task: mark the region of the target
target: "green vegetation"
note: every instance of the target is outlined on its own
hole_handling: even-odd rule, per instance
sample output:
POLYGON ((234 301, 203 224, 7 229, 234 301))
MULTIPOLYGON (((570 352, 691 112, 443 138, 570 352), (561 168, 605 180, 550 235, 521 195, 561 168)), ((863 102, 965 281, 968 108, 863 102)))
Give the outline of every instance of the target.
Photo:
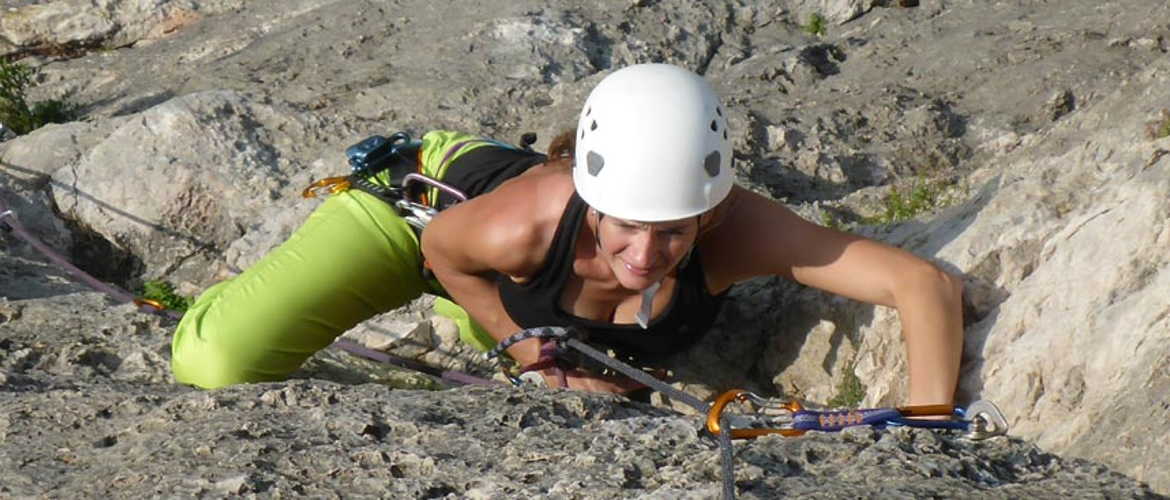
POLYGON ((877 216, 866 218, 863 222, 867 224, 891 224, 908 220, 922 213, 948 205, 951 201, 948 195, 947 184, 941 181, 930 181, 919 178, 907 191, 902 191, 895 188, 884 198, 884 212, 877 216))
POLYGON ((821 225, 828 228, 838 230, 843 230, 843 226, 840 220, 830 211, 821 206, 819 212, 821 225))
POLYGON ((826 32, 826 19, 818 13, 814 13, 810 15, 806 24, 802 26, 803 31, 815 36, 823 36, 826 32))
POLYGON ((890 186, 888 192, 878 201, 867 195, 859 201, 831 202, 821 201, 810 215, 823 227, 844 231, 853 231, 859 226, 880 226, 891 225, 914 219, 922 214, 938 210, 953 205, 966 197, 968 188, 962 183, 948 178, 937 178, 933 179, 923 176, 918 176, 909 187, 890 186))
POLYGON ((861 382, 854 372, 854 366, 851 362, 844 370, 843 376, 836 389, 836 395, 826 403, 832 408, 850 408, 857 407, 862 401, 866 394, 866 388, 861 382))
POLYGON ((1170 120, 1166 120, 1161 123, 1156 129, 1155 133, 1155 137, 1159 139, 1164 138, 1170 136, 1170 120))
POLYGON ((17 134, 23 135, 48 123, 63 123, 76 119, 78 110, 76 106, 59 100, 49 100, 29 104, 26 93, 37 73, 35 69, 19 63, 10 62, 4 58, 0 58, 0 122, 17 134))
POLYGON ((185 312, 194 302, 193 298, 180 295, 175 292, 173 285, 167 282, 160 280, 152 280, 144 282, 139 295, 143 298, 157 301, 168 309, 180 312, 185 312))
POLYGON ((1156 140, 1161 139, 1166 137, 1170 137, 1170 110, 1162 109, 1158 119, 1147 123, 1147 133, 1150 139, 1156 140))

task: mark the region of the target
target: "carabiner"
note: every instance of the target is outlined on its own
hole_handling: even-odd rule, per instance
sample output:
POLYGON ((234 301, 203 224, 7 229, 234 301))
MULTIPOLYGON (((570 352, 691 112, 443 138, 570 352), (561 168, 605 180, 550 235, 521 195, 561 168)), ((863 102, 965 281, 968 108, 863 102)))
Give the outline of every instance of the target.
POLYGON ((167 307, 157 300, 144 298, 135 298, 133 301, 134 304, 140 307, 147 306, 151 307, 157 311, 163 311, 167 309, 167 307))
MULTIPOLYGON (((718 436, 722 431, 720 421, 726 406, 733 401, 744 402, 750 402, 760 407, 787 412, 792 415, 804 409, 798 401, 791 401, 775 405, 771 401, 747 391, 739 389, 732 389, 720 395, 714 402, 709 410, 706 425, 708 432, 718 436)), ((806 431, 789 428, 781 427, 779 428, 752 428, 728 429, 732 439, 748 439, 770 434, 778 434, 788 437, 802 436, 806 431)))
POLYGON ((350 188, 350 182, 348 176, 337 176, 324 178, 313 182, 306 188, 302 192, 302 198, 315 198, 320 195, 319 191, 323 191, 331 195, 343 192, 350 188))
POLYGON ((420 230, 424 229, 430 222, 433 217, 438 211, 428 206, 403 199, 396 202, 394 206, 398 209, 399 213, 408 224, 420 230))
POLYGON ((431 186, 433 188, 443 191, 459 200, 460 202, 468 200, 468 196, 456 187, 429 176, 416 173, 409 173, 403 179, 402 187, 409 192, 411 184, 417 182, 431 186))

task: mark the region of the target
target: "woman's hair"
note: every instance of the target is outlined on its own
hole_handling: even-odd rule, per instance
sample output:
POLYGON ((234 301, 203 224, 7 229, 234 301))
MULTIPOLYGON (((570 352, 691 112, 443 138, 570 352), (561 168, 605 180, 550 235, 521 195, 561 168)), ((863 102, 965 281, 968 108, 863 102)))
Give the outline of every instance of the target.
POLYGON ((554 160, 566 158, 572 161, 575 151, 576 140, 575 131, 571 129, 567 129, 553 138, 549 145, 548 156, 549 160, 554 160))
MULTIPOLYGON (((575 156, 576 132, 572 129, 566 129, 551 140, 549 144, 547 156, 550 161, 566 159, 572 162, 575 156)), ((718 225, 730 210, 731 206, 735 203, 736 194, 734 191, 713 208, 699 216, 699 237, 718 225)))

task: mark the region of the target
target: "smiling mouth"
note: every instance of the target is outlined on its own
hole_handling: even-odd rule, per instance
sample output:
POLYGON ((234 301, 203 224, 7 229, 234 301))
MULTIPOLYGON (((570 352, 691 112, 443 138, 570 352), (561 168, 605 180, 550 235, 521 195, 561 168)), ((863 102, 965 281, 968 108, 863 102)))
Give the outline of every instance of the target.
POLYGON ((653 268, 642 268, 634 266, 628 263, 623 262, 624 267, 631 273, 638 276, 648 276, 651 272, 653 268))

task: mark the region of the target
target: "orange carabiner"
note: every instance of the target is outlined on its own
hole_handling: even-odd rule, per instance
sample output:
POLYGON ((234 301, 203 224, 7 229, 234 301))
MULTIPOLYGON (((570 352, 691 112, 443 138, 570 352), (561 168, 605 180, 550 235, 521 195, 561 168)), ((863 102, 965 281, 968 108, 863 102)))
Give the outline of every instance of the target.
POLYGON ((315 198, 319 196, 319 191, 325 191, 331 195, 340 193, 349 189, 350 183, 347 176, 339 176, 325 178, 312 182, 308 187, 303 190, 302 195, 303 198, 315 198))
POLYGON ((144 298, 137 298, 133 300, 134 304, 138 306, 148 306, 153 308, 158 311, 162 311, 167 309, 167 307, 157 300, 144 298))
MULTIPOLYGON (((733 401, 747 401, 748 392, 741 389, 732 389, 720 395, 714 402, 709 410, 706 425, 708 432, 718 436, 721 432, 720 419, 725 407, 733 401)), ((802 436, 806 431, 795 429, 730 429, 730 435, 732 439, 748 439, 770 434, 779 434, 786 437, 802 436)), ((785 409, 794 413, 803 409, 799 402, 791 401, 785 404, 785 409)))

